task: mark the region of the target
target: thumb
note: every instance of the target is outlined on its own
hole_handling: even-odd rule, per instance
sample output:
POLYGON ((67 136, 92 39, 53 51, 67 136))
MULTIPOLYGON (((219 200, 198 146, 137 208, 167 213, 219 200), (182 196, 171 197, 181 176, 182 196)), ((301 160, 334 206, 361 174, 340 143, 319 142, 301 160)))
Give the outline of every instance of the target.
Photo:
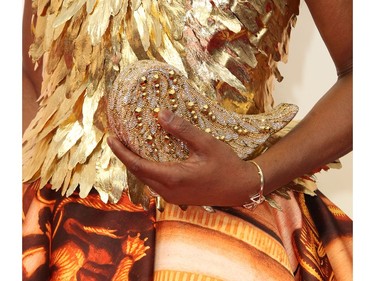
POLYGON ((168 109, 164 109, 159 112, 158 117, 159 122, 162 127, 169 133, 181 140, 187 144, 189 148, 195 151, 205 150, 207 143, 211 138, 211 136, 200 129, 183 118, 178 116, 169 110, 168 109))

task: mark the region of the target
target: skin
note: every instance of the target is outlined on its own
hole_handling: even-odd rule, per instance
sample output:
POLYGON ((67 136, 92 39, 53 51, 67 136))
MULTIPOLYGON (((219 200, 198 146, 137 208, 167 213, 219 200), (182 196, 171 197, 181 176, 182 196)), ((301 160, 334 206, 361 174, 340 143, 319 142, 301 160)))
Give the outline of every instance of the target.
POLYGON ((24 7, 23 24, 23 35, 22 42, 23 40, 22 53, 22 110, 23 114, 22 119, 22 132, 24 132, 35 115, 38 109, 37 99, 39 96, 40 91, 42 82, 41 67, 34 71, 34 65, 28 55, 28 48, 32 42, 33 38, 30 26, 31 17, 32 13, 31 5, 31 1, 25 1, 24 7))
MULTIPOLYGON (((306 0, 307 5, 337 69, 338 79, 326 93, 322 93, 322 97, 296 128, 274 146, 255 159, 263 171, 265 181, 264 194, 267 194, 296 178, 338 158, 343 156, 352 150, 352 134, 353 130, 352 115, 352 19, 352 1, 346 0, 306 0)), ((157 163, 143 159, 130 151, 115 138, 109 138, 108 143, 113 151, 133 174, 159 194, 167 201, 174 204, 222 206, 240 206, 248 201, 249 196, 258 192, 260 185, 259 177, 256 167, 249 162, 243 161, 231 150, 229 146, 201 131, 186 121, 166 110, 162 110, 159 114, 159 122, 164 129, 187 143, 190 151, 190 156, 186 161, 179 163, 157 163)), ((40 85, 40 75, 31 71, 30 66, 24 63, 24 84, 27 88, 26 94, 32 98, 24 100, 24 107, 32 111, 38 89, 35 85, 40 85)), ((28 124, 29 120, 25 117, 24 124, 28 124)))

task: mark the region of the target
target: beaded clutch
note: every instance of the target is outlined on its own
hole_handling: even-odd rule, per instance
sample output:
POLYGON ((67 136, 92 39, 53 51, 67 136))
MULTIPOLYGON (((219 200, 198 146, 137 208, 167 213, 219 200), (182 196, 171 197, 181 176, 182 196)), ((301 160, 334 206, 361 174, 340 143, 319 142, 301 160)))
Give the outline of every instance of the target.
MULTIPOLYGON (((119 74, 108 96, 108 122, 111 130, 129 149, 146 159, 157 161, 181 161, 187 158, 189 154, 189 150, 185 143, 163 130, 158 122, 158 113, 161 108, 171 109, 176 115, 183 117, 202 130, 216 138, 230 145, 241 159, 250 159, 256 148, 262 144, 273 134, 280 130, 291 121, 298 111, 298 106, 290 104, 280 104, 270 112, 253 115, 243 115, 228 111, 217 102, 198 92, 185 76, 177 69, 165 63, 151 60, 142 60, 131 64, 119 74)), ((141 184, 128 183, 130 197, 134 204, 140 203, 145 206, 153 194, 141 184)), ((134 176, 128 176, 129 181, 134 176)))

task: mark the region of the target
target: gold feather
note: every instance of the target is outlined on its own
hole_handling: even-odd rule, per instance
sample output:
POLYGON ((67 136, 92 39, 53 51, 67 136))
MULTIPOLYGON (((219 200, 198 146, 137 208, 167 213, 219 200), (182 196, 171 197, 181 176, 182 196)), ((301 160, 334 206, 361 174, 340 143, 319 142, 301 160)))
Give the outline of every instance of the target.
POLYGON ((62 4, 63 0, 51 0, 50 3, 50 13, 53 14, 57 13, 60 8, 62 4))
POLYGON ((188 78, 194 88, 228 110, 243 114, 256 114, 273 110, 272 85, 274 76, 281 80, 276 61, 285 60, 289 33, 298 12, 299 0, 211 1, 193 1, 189 3, 183 0, 136 0, 130 2, 126 0, 33 0, 33 6, 35 14, 32 23, 32 30, 36 38, 28 51, 37 68, 42 59, 43 73, 42 91, 39 100, 40 109, 23 136, 23 181, 28 182, 41 178, 42 184, 50 181, 55 189, 68 196, 79 186, 83 186, 81 195, 85 197, 92 187, 98 191, 103 201, 117 202, 127 187, 126 169, 110 150, 106 142, 108 133, 104 101, 120 71, 138 60, 151 59, 168 63, 188 78))
POLYGON ((87 0, 86 5, 86 10, 87 14, 91 14, 92 13, 97 2, 97 0, 87 0))
MULTIPOLYGON (((134 14, 133 14, 138 32, 140 37, 143 48, 145 52, 147 52, 150 46, 150 38, 149 27, 147 23, 146 10, 145 12, 144 6, 146 5, 140 5, 135 11, 134 9, 134 14)), ((147 4, 147 1, 143 1, 146 2, 147 4)))
POLYGON ((40 141, 35 143, 30 140, 27 144, 28 146, 23 152, 23 182, 30 182, 36 180, 40 175, 40 169, 45 159, 47 150, 50 142, 50 140, 46 138, 40 141))
POLYGON ((80 190, 79 195, 81 198, 85 198, 89 193, 94 185, 96 180, 96 163, 98 156, 100 152, 99 150, 94 150, 94 151, 90 156, 85 163, 82 163, 82 169, 80 174, 79 187, 80 190))
POLYGON ((173 41, 178 41, 182 39, 183 35, 183 30, 186 22, 186 12, 185 1, 181 0, 170 1, 162 0, 158 6, 160 11, 159 18, 160 22, 163 26, 164 31, 169 38, 173 41))
POLYGON ((56 16, 55 14, 49 14, 46 18, 46 24, 45 29, 43 45, 44 43, 44 49, 50 49, 54 39, 55 30, 52 26, 56 16))
MULTIPOLYGON (((64 183, 62 187, 61 188, 61 193, 62 195, 66 195, 70 184, 71 179, 73 172, 72 170, 67 169, 64 171, 60 171, 66 173, 66 175, 64 179, 64 183)), ((55 186, 54 189, 59 190, 60 188, 60 186, 55 186)), ((61 166, 62 168, 67 166, 61 166)), ((73 150, 74 152, 74 149, 73 150)))
POLYGON ((60 11, 53 24, 54 29, 55 28, 63 24, 72 18, 82 7, 86 2, 86 0, 78 0, 74 1, 70 0, 64 0, 62 4, 62 8, 60 11))
POLYGON ((101 39, 103 35, 106 31, 108 27, 110 19, 111 11, 112 13, 111 5, 112 1, 106 0, 97 0, 97 3, 95 8, 92 13, 88 17, 88 24, 87 29, 89 37, 90 35, 92 45, 94 46, 100 43, 101 39))
POLYGON ((41 177, 46 180, 45 181, 44 183, 42 179, 41 185, 44 186, 50 178, 49 175, 51 171, 52 168, 53 170, 53 165, 56 160, 56 156, 60 142, 58 142, 53 139, 52 140, 49 144, 48 150, 47 151, 46 156, 41 168, 41 177))
POLYGON ((69 154, 66 154, 60 158, 56 164, 56 168, 57 167, 53 174, 50 182, 51 184, 53 189, 60 189, 61 186, 63 186, 64 180, 66 176, 67 171, 67 167, 69 159, 69 154))
POLYGON ((78 164, 73 168, 75 169, 68 169, 72 171, 72 175, 70 179, 69 185, 66 191, 65 195, 68 197, 73 194, 73 193, 79 185, 80 183, 83 166, 79 164, 78 164))
POLYGON ((174 66, 178 69, 183 73, 186 74, 186 72, 184 64, 180 55, 180 54, 179 50, 175 48, 173 44, 170 40, 168 36, 165 34, 163 34, 162 39, 162 43, 163 43, 158 50, 164 61, 174 66))
POLYGON ((78 122, 80 121, 76 121, 73 123, 69 123, 68 125, 61 127, 59 127, 56 133, 55 137, 56 141, 59 141, 63 139, 62 143, 61 144, 58 148, 58 150, 57 157, 60 158, 66 154, 70 149, 82 136, 84 132, 82 125, 78 122))

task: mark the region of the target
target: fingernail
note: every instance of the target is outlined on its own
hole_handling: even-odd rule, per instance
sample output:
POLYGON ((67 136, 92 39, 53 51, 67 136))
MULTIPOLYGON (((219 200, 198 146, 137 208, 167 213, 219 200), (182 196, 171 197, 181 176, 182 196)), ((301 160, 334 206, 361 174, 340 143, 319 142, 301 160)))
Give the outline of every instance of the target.
POLYGON ((107 139, 107 143, 111 148, 113 145, 113 138, 112 137, 108 137, 107 139))
POLYGON ((173 118, 173 114, 170 110, 164 109, 160 111, 158 115, 158 118, 162 120, 166 123, 172 122, 171 121, 173 118))

